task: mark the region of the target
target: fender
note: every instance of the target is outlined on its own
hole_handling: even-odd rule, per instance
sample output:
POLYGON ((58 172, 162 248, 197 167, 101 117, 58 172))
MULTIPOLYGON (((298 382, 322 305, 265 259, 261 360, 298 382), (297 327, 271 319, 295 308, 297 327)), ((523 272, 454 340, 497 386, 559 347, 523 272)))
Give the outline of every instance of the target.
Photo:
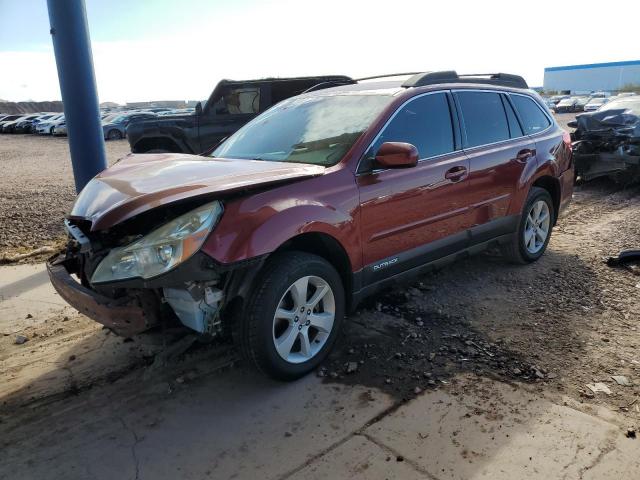
MULTIPOLYGON (((196 153, 190 144, 189 138, 187 136, 186 127, 185 125, 171 124, 159 124, 159 128, 157 133, 154 137, 170 139, 186 152, 191 153, 196 153)), ((192 126, 190 127, 195 129, 195 133, 197 136, 197 127, 192 126)), ((197 142, 197 138, 193 139, 197 142)))
POLYGON ((316 232, 326 234, 332 237, 342 245, 354 270, 360 269, 362 264, 360 230, 355 218, 358 213, 358 196, 353 175, 348 169, 341 169, 333 174, 303 180, 285 189, 277 188, 254 195, 225 202, 225 212, 220 221, 204 244, 202 251, 220 263, 227 264, 246 260, 274 252, 283 244, 299 234, 316 232), (323 202, 325 195, 327 201, 330 197, 333 202, 323 202))
MULTIPOLYGON (((230 238, 226 235, 224 226, 219 224, 220 229, 216 228, 205 244, 202 250, 220 263, 228 264, 272 253, 289 240, 302 233, 322 233, 331 236, 344 246, 350 244, 360 244, 360 235, 352 217, 347 214, 336 211, 322 205, 298 205, 270 215, 266 212, 257 212, 256 218, 243 221, 240 234, 230 238)), ((354 255, 355 249, 346 246, 346 251, 352 266, 360 266, 362 256, 354 255)))

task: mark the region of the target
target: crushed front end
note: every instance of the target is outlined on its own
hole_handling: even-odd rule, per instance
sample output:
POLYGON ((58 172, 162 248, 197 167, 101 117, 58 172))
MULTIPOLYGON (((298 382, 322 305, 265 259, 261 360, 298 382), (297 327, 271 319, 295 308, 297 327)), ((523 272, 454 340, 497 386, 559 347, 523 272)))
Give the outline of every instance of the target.
POLYGON ((574 125, 577 129, 572 135, 576 176, 578 180, 587 181, 600 177, 609 177, 620 183, 630 183, 640 181, 640 117, 627 110, 612 109, 577 116, 574 125))
POLYGON ((222 329, 221 314, 233 284, 232 279, 245 271, 251 265, 223 266, 199 250, 222 214, 222 203, 214 201, 193 208, 193 204, 166 208, 159 208, 103 231, 93 232, 89 221, 73 218, 65 220, 69 241, 66 249, 48 261, 47 267, 51 283, 62 298, 81 312, 120 335, 128 337, 164 323, 168 325, 176 321, 201 334, 217 335, 222 329))

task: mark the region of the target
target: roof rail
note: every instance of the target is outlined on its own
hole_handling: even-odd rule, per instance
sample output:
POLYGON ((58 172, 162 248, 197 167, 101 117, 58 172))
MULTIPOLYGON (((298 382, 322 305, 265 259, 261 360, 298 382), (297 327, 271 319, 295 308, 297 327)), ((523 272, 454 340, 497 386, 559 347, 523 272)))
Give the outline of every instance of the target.
POLYGON ((403 83, 402 86, 406 88, 447 83, 462 83, 487 84, 518 88, 528 89, 529 87, 523 77, 517 75, 502 73, 476 74, 459 75, 454 71, 443 71, 439 72, 428 72, 416 74, 403 83))
POLYGON ((374 79, 400 76, 415 75, 422 73, 420 72, 407 72, 405 73, 400 73, 388 74, 378 75, 366 77, 355 79, 356 82, 361 81, 374 79))

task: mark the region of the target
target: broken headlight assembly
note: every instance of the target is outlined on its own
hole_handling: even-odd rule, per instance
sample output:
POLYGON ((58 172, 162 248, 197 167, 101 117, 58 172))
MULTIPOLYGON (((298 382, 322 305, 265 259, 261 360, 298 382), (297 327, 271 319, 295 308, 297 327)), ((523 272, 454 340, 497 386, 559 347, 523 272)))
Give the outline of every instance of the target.
POLYGON ((144 279, 148 279, 167 272, 189 258, 199 250, 210 232, 216 225, 223 211, 222 205, 218 200, 201 206, 184 214, 156 229, 129 245, 112 249, 108 255, 99 263, 91 278, 91 283, 103 283, 139 277, 144 279))

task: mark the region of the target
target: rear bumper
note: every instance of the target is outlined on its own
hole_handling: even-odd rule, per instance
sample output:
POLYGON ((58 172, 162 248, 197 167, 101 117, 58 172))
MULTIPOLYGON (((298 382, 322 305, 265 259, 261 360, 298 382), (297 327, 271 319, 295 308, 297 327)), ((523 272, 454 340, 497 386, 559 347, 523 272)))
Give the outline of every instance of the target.
POLYGON ((572 199, 573 192, 575 179, 575 171, 572 165, 572 168, 570 168, 561 174, 560 179, 561 193, 560 195, 559 210, 557 218, 561 217, 566 210, 566 208, 570 203, 572 199))
POLYGON ((46 266, 51 283, 60 296, 73 307, 90 318, 114 331, 116 334, 127 337, 143 332, 157 323, 157 318, 149 316, 134 297, 125 297, 118 299, 113 299, 99 294, 85 287, 75 280, 68 271, 62 259, 55 257, 48 261, 46 266))

